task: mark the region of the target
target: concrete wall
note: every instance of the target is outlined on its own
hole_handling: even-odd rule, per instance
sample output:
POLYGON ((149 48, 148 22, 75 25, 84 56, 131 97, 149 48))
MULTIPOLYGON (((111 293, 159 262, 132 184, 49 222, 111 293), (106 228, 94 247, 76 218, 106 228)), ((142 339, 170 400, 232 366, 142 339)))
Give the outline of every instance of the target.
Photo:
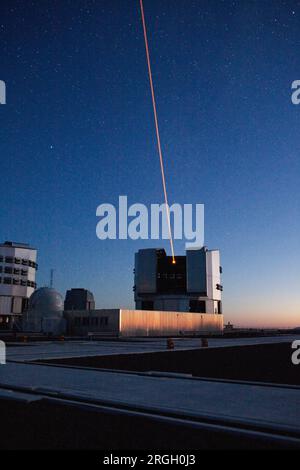
POLYGON ((119 309, 97 309, 88 311, 87 310, 65 311, 64 315, 67 321, 67 334, 77 336, 85 336, 89 333, 99 333, 117 335, 119 332, 119 309))
POLYGON ((139 250, 139 252, 135 254, 135 279, 136 293, 141 294, 147 294, 151 293, 155 294, 157 289, 156 285, 157 269, 157 249, 142 249, 144 250, 139 250))
POLYGON ((223 315, 167 311, 128 310, 126 309, 101 309, 89 311, 65 311, 64 315, 67 321, 67 334, 77 336, 85 336, 89 333, 103 333, 103 335, 136 336, 178 336, 181 334, 207 334, 222 333, 223 327, 223 315))
POLYGON ((206 252, 204 248, 195 250, 187 250, 186 253, 187 280, 187 293, 200 293, 207 296, 207 285, 209 281, 208 279, 207 281, 206 266, 207 261, 206 256, 206 252))
POLYGON ((206 314, 182 312, 160 311, 134 310, 130 310, 120 309, 120 336, 176 336, 182 334, 205 334, 222 333, 223 327, 223 315, 213 314, 206 314))
MULTIPOLYGON (((217 284, 221 284, 220 265, 220 254, 219 250, 209 250, 206 254, 207 258, 206 269, 206 274, 208 281, 208 290, 207 292, 208 298, 215 300, 221 300, 222 294, 221 296, 221 291, 216 288, 217 284)), ((211 310, 212 312, 215 310, 211 310)))

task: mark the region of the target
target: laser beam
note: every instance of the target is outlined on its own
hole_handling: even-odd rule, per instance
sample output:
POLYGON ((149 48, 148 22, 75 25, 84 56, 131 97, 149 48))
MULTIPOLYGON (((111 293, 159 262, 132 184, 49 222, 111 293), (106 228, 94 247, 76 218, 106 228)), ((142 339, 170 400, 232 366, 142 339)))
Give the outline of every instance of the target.
POLYGON ((157 113, 156 104, 155 94, 154 90, 152 74, 148 41, 146 24, 145 17, 144 13, 143 0, 140 0, 140 6, 142 21, 144 35, 146 54, 148 69, 149 80, 151 92, 153 109, 154 115, 155 127, 156 131, 157 145, 159 156, 163 187, 165 203, 166 207, 166 212, 168 228, 172 258, 172 263, 175 264, 176 262, 175 258, 173 240, 171 227, 170 216, 170 210, 168 202, 166 183, 165 177, 163 157, 162 153, 161 144, 157 113))

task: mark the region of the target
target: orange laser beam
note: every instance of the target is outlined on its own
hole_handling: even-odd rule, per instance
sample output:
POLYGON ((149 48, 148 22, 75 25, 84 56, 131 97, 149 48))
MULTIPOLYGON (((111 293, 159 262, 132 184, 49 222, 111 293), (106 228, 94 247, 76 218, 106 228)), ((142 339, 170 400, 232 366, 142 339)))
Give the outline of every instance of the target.
POLYGON ((166 207, 167 220, 169 236, 173 263, 174 264, 176 263, 175 259, 173 241, 171 226, 170 217, 170 211, 168 201, 166 184, 164 168, 163 157, 162 153, 160 135, 158 121, 157 113, 155 96, 153 83, 151 65, 150 58, 148 41, 146 25, 143 4, 143 0, 140 0, 140 5, 142 20, 144 36, 146 53, 148 69, 149 78, 152 100, 157 141, 158 153, 159 153, 160 165, 161 171, 164 196, 166 207))

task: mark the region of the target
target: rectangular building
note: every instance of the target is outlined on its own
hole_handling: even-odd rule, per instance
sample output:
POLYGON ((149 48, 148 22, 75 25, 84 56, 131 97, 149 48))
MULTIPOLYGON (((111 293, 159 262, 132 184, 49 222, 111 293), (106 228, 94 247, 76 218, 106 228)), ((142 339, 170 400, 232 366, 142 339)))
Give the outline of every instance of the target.
POLYGON ((0 245, 0 329, 8 329, 12 327, 14 320, 21 316, 23 312, 27 307, 29 298, 36 288, 36 284, 35 280, 36 276, 37 266, 36 260, 38 251, 27 244, 7 241, 0 245))
POLYGON ((116 309, 98 309, 100 310, 65 311, 64 314, 67 321, 67 334, 75 336, 84 336, 94 333, 106 335, 126 337, 177 336, 187 335, 216 334, 222 334, 223 330, 223 315, 209 314, 204 314, 185 312, 142 310, 116 309))

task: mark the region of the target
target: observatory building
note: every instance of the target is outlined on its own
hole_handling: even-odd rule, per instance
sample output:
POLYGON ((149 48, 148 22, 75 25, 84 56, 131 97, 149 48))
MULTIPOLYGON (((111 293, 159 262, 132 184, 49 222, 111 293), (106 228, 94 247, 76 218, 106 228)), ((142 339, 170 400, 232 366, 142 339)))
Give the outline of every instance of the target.
POLYGON ((36 260, 37 256, 37 250, 26 244, 7 241, 0 245, 0 329, 11 329, 21 318, 24 311, 27 307, 29 298, 36 288, 36 284, 35 280, 36 276, 37 266, 36 260))
POLYGON ((66 326, 63 314, 63 298, 57 291, 52 288, 47 287, 43 287, 36 290, 32 295, 29 300, 28 310, 24 313, 23 320, 23 330, 32 332, 49 334, 53 334, 55 335, 64 333, 66 326))
POLYGON ((72 288, 66 292, 66 295, 64 305, 64 310, 68 311, 73 310, 87 310, 89 311, 95 309, 95 303, 93 293, 85 289, 81 288, 72 288))
POLYGON ((216 314, 222 314, 222 294, 220 256, 219 250, 209 250, 205 247, 199 249, 187 250, 186 256, 176 256, 176 263, 172 263, 172 257, 166 255, 165 249, 140 249, 135 256, 135 283, 134 288, 136 309, 143 310, 171 311, 216 314))
POLYGON ((185 256, 176 256, 176 265, 172 261, 172 257, 168 257, 164 249, 147 249, 139 250, 135 257, 135 296, 136 310, 122 309, 72 309, 64 311, 67 321, 67 334, 79 336, 98 334, 125 337, 129 337, 201 335, 205 334, 209 335, 222 334, 223 330, 223 320, 221 298, 222 287, 221 280, 220 254, 218 250, 209 250, 204 247, 197 250, 188 250, 185 256))

